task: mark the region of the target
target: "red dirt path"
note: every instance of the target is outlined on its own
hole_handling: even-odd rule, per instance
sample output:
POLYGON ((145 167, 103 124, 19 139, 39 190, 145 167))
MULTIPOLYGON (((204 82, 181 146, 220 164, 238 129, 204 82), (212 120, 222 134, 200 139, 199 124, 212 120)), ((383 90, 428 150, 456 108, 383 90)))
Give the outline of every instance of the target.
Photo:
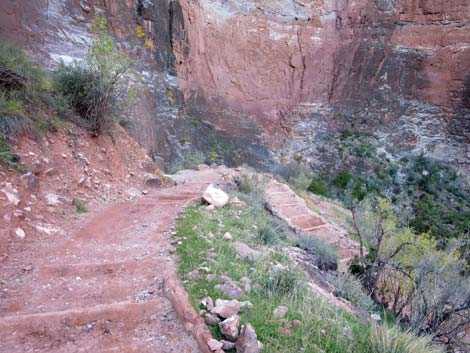
MULTIPOLYGON (((137 352, 141 353, 200 352, 196 340, 188 334, 198 324, 191 322, 193 313, 187 308, 176 307, 176 312, 186 317, 185 326, 177 319, 175 310, 165 293, 174 301, 175 293, 181 293, 175 271, 176 266, 170 252, 171 248, 169 231, 177 216, 186 206, 200 196, 207 184, 193 183, 155 192, 134 202, 125 202, 114 204, 95 214, 87 217, 64 235, 43 236, 12 254, 0 264, 0 353, 34 352, 137 352)), ((185 300, 179 295, 177 299, 185 305, 185 300)))

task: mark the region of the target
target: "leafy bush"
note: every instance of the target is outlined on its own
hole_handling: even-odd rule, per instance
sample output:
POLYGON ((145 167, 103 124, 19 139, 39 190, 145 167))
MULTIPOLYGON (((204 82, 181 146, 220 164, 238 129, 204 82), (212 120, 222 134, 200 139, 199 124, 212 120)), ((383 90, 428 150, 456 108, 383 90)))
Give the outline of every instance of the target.
POLYGON ((349 273, 338 273, 334 275, 329 274, 329 279, 330 281, 335 287, 334 295, 343 298, 349 301, 356 307, 360 310, 364 312, 371 312, 374 307, 374 303, 370 297, 365 293, 361 282, 358 278, 353 275, 349 273))
POLYGON ((323 178, 319 177, 314 177, 311 182, 307 189, 309 191, 315 194, 323 196, 328 197, 330 196, 330 192, 329 187, 327 183, 323 178))
POLYGON ((432 338, 429 336, 424 336, 418 337, 409 331, 403 331, 397 326, 379 325, 373 324, 370 331, 370 343, 372 352, 377 353, 443 353, 446 351, 442 348, 432 344, 432 338))
POLYGON ((115 119, 120 111, 120 107, 125 100, 125 91, 118 85, 129 66, 129 58, 119 51, 107 31, 106 19, 97 15, 91 29, 94 35, 94 40, 90 48, 85 62, 74 62, 68 65, 61 63, 55 73, 55 88, 65 98, 67 103, 76 113, 79 118, 74 121, 97 135, 103 132, 109 132, 115 124, 115 119))
POLYGON ((318 256, 318 263, 316 264, 320 269, 325 270, 336 270, 339 256, 337 250, 333 248, 314 235, 301 235, 299 241, 299 247, 304 250, 313 255, 318 256))
POLYGON ((353 178, 353 177, 350 173, 346 171, 343 171, 338 174, 338 175, 333 181, 333 185, 338 188, 343 189, 345 189, 348 185, 348 184, 353 178))

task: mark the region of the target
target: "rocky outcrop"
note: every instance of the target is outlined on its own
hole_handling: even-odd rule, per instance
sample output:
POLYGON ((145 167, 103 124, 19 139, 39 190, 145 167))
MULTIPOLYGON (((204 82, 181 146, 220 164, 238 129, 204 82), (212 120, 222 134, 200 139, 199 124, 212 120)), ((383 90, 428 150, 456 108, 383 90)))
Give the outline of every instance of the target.
POLYGON ((219 0, 128 0, 124 1, 110 0, 41 0, 36 2, 5 0, 0 5, 0 35, 14 40, 27 48, 41 63, 45 62, 52 66, 59 60, 82 58, 91 39, 87 27, 95 12, 104 13, 115 39, 133 58, 133 74, 129 82, 142 88, 140 95, 126 122, 127 128, 157 161, 171 161, 197 149, 206 151, 207 159, 235 164, 247 162, 266 169, 297 157, 315 169, 327 159, 340 159, 330 152, 339 149, 335 141, 343 130, 374 134, 388 150, 423 152, 438 159, 451 162, 463 171, 469 171, 470 57, 470 40, 468 36, 470 9, 466 0, 372 0, 344 1, 309 0, 250 0, 230 2, 219 0), (153 45, 149 48, 136 36, 135 27, 140 25, 153 45))

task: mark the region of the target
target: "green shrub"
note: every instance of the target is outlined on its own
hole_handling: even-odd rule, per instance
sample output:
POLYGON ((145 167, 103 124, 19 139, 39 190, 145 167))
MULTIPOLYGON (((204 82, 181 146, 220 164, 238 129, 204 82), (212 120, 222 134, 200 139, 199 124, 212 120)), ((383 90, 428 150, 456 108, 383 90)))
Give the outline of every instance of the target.
POLYGON ((89 49, 86 62, 74 62, 68 65, 61 63, 55 73, 54 87, 66 100, 66 106, 72 107, 78 117, 74 119, 75 122, 97 135, 103 132, 108 132, 112 129, 126 99, 125 90, 120 86, 120 82, 129 66, 129 58, 118 50, 107 30, 106 20, 101 16, 97 16, 91 28, 94 37, 94 41, 89 49))
POLYGON ((26 169, 24 165, 20 164, 20 160, 18 156, 17 156, 11 152, 8 144, 5 138, 0 134, 0 163, 1 163, 9 168, 13 168, 12 169, 22 173, 26 172, 26 169))
POLYGON ((240 176, 237 181, 238 187, 240 192, 247 194, 255 192, 263 188, 263 182, 260 178, 257 173, 247 173, 243 172, 240 176))
POLYGON ((288 180, 289 183, 294 186, 294 188, 301 190, 307 190, 312 183, 311 177, 307 176, 304 172, 300 172, 298 176, 293 177, 288 180))
POLYGON ((323 178, 319 177, 314 177, 311 182, 307 189, 309 191, 317 195, 328 197, 330 196, 330 192, 329 187, 325 180, 323 178))
POLYGON ((74 198, 73 201, 73 203, 76 207, 76 211, 79 213, 84 213, 88 212, 88 210, 86 206, 85 206, 83 202, 76 198, 74 198))
POLYGON ((117 113, 117 96, 113 91, 113 87, 105 81, 104 77, 97 71, 81 63, 74 63, 67 65, 61 63, 55 73, 55 87, 67 100, 68 105, 73 108, 80 118, 73 121, 94 133, 99 134, 105 131, 109 131, 114 125, 114 120, 117 113))
POLYGON ((316 264, 320 269, 325 270, 336 270, 339 257, 337 250, 333 248, 314 235, 301 235, 299 239, 299 247, 309 253, 318 257, 318 261, 316 264))
POLYGON ((267 272, 262 275, 261 286, 262 291, 268 296, 287 295, 295 296, 302 295, 303 290, 305 289, 302 283, 305 280, 299 272, 283 266, 281 265, 275 265, 267 272))
POLYGON ((273 245, 279 243, 281 239, 285 239, 289 231, 287 225, 282 221, 276 218, 269 217, 262 225, 258 227, 258 239, 262 244, 269 245, 273 245))
POLYGON ((338 175, 333 181, 333 185, 338 188, 341 189, 345 189, 350 181, 354 178, 353 177, 350 173, 346 171, 343 171, 338 174, 338 175))
POLYGON ((44 111, 51 109, 52 96, 51 93, 51 85, 47 76, 29 60, 21 50, 8 42, 0 40, 0 132, 6 139, 11 138, 17 135, 32 133, 37 124, 45 117, 44 111))
POLYGON ((365 293, 361 282, 358 278, 353 275, 349 273, 338 273, 334 275, 329 274, 329 279, 330 281, 335 287, 334 295, 343 298, 349 301, 356 307, 360 310, 364 312, 371 312, 374 307, 374 303, 372 299, 365 293))
POLYGON ((380 325, 372 324, 370 332, 370 343, 372 352, 377 353, 444 353, 445 349, 432 344, 432 339, 428 336, 424 336, 418 337, 409 331, 403 331, 397 326, 380 325))

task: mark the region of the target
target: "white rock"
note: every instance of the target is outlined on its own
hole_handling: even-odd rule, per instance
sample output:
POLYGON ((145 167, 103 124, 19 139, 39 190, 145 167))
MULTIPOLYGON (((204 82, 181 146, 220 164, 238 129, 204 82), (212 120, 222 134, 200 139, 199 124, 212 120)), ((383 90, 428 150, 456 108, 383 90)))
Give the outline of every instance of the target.
POLYGON ((58 205, 62 203, 70 203, 73 201, 60 195, 54 194, 47 194, 46 197, 46 202, 48 206, 53 206, 58 205))
POLYGON ((11 203, 15 205, 18 205, 20 202, 20 200, 17 194, 18 192, 12 185, 11 183, 6 183, 5 187, 2 189, 1 190, 6 196, 9 203, 11 203))
POLYGON ((38 225, 40 224, 36 225, 36 230, 39 232, 49 235, 62 232, 62 229, 58 228, 48 224, 46 225, 38 225))
POLYGON ((18 227, 17 229, 16 227, 15 233, 18 237, 22 239, 25 238, 26 235, 24 230, 22 228, 18 227))
POLYGON ((372 320, 377 321, 377 322, 381 321, 381 319, 380 315, 376 314, 371 314, 371 316, 370 316, 372 320))
POLYGON ((232 235, 228 232, 227 232, 223 235, 223 239, 226 240, 232 240, 232 235))
POLYGON ((229 196, 222 190, 217 188, 212 184, 210 184, 206 189, 203 194, 203 199, 210 204, 215 206, 216 207, 223 207, 228 204, 229 200, 229 196))

